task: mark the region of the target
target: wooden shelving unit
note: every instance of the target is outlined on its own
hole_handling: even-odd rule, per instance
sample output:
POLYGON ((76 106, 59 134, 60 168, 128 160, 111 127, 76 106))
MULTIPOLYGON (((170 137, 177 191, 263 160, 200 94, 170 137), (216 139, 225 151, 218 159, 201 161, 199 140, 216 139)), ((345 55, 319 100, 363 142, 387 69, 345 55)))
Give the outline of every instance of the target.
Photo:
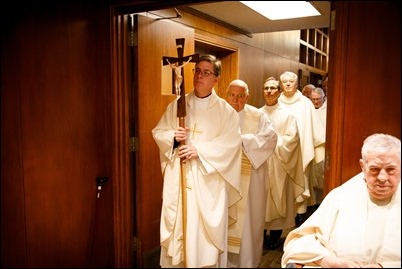
POLYGON ((300 59, 300 63, 305 64, 314 68, 327 72, 328 70, 328 62, 329 40, 329 28, 321 28, 319 29, 302 29, 300 32, 300 54, 299 52, 300 59))

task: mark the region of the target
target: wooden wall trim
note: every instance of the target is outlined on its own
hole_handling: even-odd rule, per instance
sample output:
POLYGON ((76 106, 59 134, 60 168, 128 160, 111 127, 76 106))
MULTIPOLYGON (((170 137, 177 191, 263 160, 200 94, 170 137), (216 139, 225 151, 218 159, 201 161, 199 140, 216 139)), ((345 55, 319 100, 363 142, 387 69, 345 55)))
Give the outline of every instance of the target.
POLYGON ((195 37, 195 41, 201 42, 206 44, 221 48, 222 49, 229 50, 235 52, 238 50, 238 47, 236 47, 232 45, 221 41, 216 38, 208 37, 204 35, 198 34, 196 32, 195 37))
POLYGON ((331 23, 336 23, 330 27, 330 38, 331 42, 329 52, 329 56, 331 63, 329 66, 329 86, 328 97, 326 143, 326 164, 324 176, 326 180, 325 189, 325 194, 334 188, 338 186, 342 183, 342 148, 344 136, 345 98, 346 84, 345 63, 347 63, 347 49, 348 11, 348 6, 347 2, 331 2, 331 23))
POLYGON ((128 134, 129 134, 129 71, 127 62, 129 58, 127 48, 127 22, 124 15, 117 15, 111 17, 112 33, 111 43, 112 45, 112 95, 113 133, 113 154, 112 158, 113 162, 113 177, 112 175, 113 185, 114 219, 115 253, 115 268, 130 268, 133 264, 132 258, 133 222, 133 203, 132 199, 133 195, 132 177, 130 173, 130 146, 128 134))

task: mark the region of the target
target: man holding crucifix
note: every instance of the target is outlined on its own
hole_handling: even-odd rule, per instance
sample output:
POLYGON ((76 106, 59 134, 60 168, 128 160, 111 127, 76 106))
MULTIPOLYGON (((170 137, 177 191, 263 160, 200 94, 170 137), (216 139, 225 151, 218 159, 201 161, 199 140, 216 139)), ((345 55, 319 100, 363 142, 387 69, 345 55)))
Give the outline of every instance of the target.
POLYGON ((184 126, 180 126, 177 116, 178 103, 176 100, 169 104, 164 114, 156 126, 152 131, 153 137, 159 147, 162 172, 164 179, 160 234, 161 240, 161 267, 187 267, 191 268, 208 267, 227 267, 227 238, 228 226, 236 221, 235 208, 240 196, 241 159, 242 155, 238 113, 226 102, 215 93, 214 86, 219 81, 221 70, 221 61, 212 55, 204 55, 199 58, 195 65, 193 81, 194 90, 185 96, 185 108, 187 112, 184 126), (180 190, 180 169, 181 159, 185 166, 185 174, 186 184, 185 188, 186 206, 186 227, 183 232, 180 190))

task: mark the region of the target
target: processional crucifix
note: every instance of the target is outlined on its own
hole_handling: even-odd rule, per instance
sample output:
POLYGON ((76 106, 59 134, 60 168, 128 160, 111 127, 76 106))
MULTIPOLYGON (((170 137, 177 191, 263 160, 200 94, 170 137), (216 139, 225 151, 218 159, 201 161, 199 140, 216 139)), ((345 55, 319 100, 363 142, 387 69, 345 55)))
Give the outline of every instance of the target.
MULTIPOLYGON (((198 61, 199 54, 194 54, 187 56, 183 57, 185 38, 177 38, 176 41, 176 45, 178 57, 171 57, 163 56, 163 65, 169 65, 172 69, 173 81, 172 83, 173 91, 179 98, 177 101, 177 116, 179 119, 179 127, 185 127, 186 108, 184 82, 183 67, 190 62, 194 62, 198 61)), ((182 209, 182 218, 183 240, 183 263, 184 267, 187 267, 186 258, 186 243, 187 211, 186 184, 186 175, 184 159, 183 157, 180 161, 181 173, 181 185, 182 209)), ((181 141, 179 145, 184 145, 186 141, 181 141)))

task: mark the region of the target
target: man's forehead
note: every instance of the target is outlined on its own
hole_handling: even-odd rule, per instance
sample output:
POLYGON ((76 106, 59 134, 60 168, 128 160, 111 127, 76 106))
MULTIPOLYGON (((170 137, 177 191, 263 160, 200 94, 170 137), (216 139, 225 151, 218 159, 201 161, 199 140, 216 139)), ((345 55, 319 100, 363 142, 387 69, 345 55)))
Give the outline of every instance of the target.
POLYGON ((209 66, 207 67, 214 65, 211 63, 206 61, 202 61, 198 63, 197 62, 197 66, 209 66))
POLYGON ((229 87, 229 91, 244 91, 246 90, 242 87, 237 85, 232 85, 229 87))

